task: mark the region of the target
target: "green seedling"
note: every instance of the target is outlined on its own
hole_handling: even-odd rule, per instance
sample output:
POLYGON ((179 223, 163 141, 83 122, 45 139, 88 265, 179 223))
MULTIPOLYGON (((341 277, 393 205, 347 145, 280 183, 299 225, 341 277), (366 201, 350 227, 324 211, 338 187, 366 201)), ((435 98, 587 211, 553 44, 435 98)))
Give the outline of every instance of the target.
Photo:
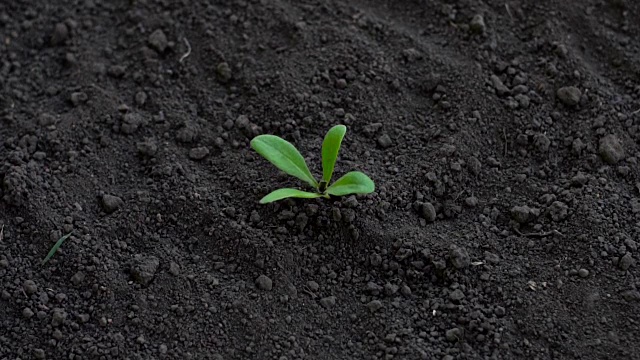
POLYGON ((323 174, 322 179, 319 183, 311 173, 302 155, 291 143, 275 135, 260 135, 251 140, 251 147, 262 156, 282 171, 303 181, 315 189, 314 193, 291 188, 284 188, 273 191, 261 199, 259 203, 264 204, 291 197, 298 198, 330 198, 330 196, 342 196, 352 194, 365 194, 372 193, 375 189, 375 184, 367 175, 358 171, 349 172, 333 183, 331 181, 341 144, 346 132, 346 127, 342 125, 336 125, 327 132, 322 145, 322 160, 323 174))
POLYGON ((54 255, 60 247, 65 240, 71 235, 71 232, 59 238, 42 262, 42 265, 45 265, 54 255))

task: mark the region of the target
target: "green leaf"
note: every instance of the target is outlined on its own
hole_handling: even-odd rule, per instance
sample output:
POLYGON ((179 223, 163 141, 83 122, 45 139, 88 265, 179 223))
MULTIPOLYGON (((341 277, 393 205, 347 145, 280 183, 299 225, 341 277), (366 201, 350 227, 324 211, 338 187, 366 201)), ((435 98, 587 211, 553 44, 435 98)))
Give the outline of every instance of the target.
POLYGON ((323 177, 323 181, 329 184, 333 173, 335 165, 341 145, 341 144, 346 132, 346 126, 342 125, 336 125, 327 132, 322 145, 322 155, 323 177))
POLYGON ((46 264, 54 255, 62 244, 71 234, 71 232, 67 234, 58 239, 58 240, 49 252, 45 258, 42 262, 42 265, 46 264))
POLYGON ((250 146, 257 152, 269 161, 279 169, 288 174, 306 182, 315 188, 318 188, 318 183, 311 173, 304 159, 295 146, 280 137, 272 135, 259 135, 252 140, 250 146))
POLYGON ((264 204, 269 203, 283 199, 292 197, 297 198, 304 198, 309 199, 321 197, 324 195, 317 193, 313 193, 299 190, 290 188, 283 188, 274 191, 270 193, 261 199, 259 203, 264 204))
POLYGON ((331 185, 326 192, 331 195, 338 196, 342 196, 352 194, 365 194, 372 193, 375 189, 375 184, 368 176, 361 172, 354 171, 346 174, 331 185))

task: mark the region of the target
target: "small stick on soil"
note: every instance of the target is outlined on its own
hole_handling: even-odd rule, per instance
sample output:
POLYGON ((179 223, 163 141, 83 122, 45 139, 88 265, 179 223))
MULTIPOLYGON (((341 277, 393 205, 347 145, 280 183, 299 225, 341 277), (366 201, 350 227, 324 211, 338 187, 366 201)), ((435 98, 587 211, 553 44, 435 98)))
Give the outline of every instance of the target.
POLYGON ((505 7, 508 14, 511 20, 513 21, 514 19, 510 10, 510 8, 508 4, 509 3, 505 3, 505 7))
POLYGON ((506 158, 508 150, 508 142, 506 133, 506 129, 504 127, 503 130, 503 135, 505 144, 504 149, 504 157, 506 158))
POLYGON ((562 233, 557 230, 547 231, 549 232, 531 233, 523 233, 519 231, 520 230, 514 228, 513 230, 520 236, 538 238, 542 238, 554 235, 564 236, 562 233))
POLYGON ((636 115, 634 114, 640 113, 640 109, 637 110, 631 113, 631 115, 636 115))
POLYGON ((185 38, 182 39, 184 40, 186 47, 187 45, 187 52, 181 56, 181 57, 179 60, 180 63, 182 63, 184 59, 185 59, 190 55, 192 50, 190 45, 187 39, 185 38))
POLYGON ((316 299, 317 297, 317 295, 308 289, 304 287, 303 292, 309 295, 312 299, 316 299))
POLYGON ((0 242, 3 241, 4 231, 4 223, 0 229, 0 242))

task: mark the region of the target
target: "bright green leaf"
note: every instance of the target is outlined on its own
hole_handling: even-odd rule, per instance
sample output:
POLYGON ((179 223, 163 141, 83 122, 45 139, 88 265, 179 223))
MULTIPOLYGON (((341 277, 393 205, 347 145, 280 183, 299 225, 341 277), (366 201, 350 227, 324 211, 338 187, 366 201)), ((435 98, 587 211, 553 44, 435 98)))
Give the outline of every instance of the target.
POLYGON ((257 152, 269 161, 279 169, 286 173, 306 182, 315 188, 318 188, 318 183, 311 173, 304 159, 298 150, 289 142, 277 136, 271 135, 260 135, 251 140, 251 147, 257 152))
POLYGON ((372 193, 375 189, 375 184, 368 176, 361 172, 355 171, 346 174, 331 185, 328 188, 326 192, 331 195, 338 196, 342 196, 352 194, 365 194, 372 193))
POLYGON ((327 132, 322 145, 322 155, 323 177, 323 181, 329 184, 334 170, 341 144, 346 132, 346 127, 343 125, 336 125, 327 132))
POLYGON ((42 265, 46 264, 54 255, 62 244, 71 234, 71 232, 67 234, 58 239, 58 240, 54 245, 45 258, 42 262, 42 265))
POLYGON ((323 196, 322 194, 308 192, 290 188, 284 188, 273 191, 261 199, 259 203, 264 204, 269 203, 283 199, 292 197, 297 198, 304 198, 308 199, 317 198, 323 196))

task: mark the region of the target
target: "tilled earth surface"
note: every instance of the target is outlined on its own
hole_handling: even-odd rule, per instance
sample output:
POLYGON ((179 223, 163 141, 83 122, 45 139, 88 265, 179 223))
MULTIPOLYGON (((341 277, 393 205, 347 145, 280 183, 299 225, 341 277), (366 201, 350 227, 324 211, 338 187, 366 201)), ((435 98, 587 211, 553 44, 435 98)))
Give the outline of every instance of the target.
POLYGON ((52 1, 3 0, 0 11, 0 359, 639 359, 640 355, 640 197, 638 145, 640 131, 640 2, 633 0, 484 0, 384 1, 380 0, 52 1), (256 202, 269 191, 282 186, 300 186, 249 149, 250 138, 261 133, 277 134, 296 144, 318 175, 322 135, 338 122, 348 127, 336 175, 355 169, 368 173, 378 185, 374 195, 327 200, 290 200, 263 206, 256 202), (72 233, 51 260, 41 264, 59 237, 72 233))

